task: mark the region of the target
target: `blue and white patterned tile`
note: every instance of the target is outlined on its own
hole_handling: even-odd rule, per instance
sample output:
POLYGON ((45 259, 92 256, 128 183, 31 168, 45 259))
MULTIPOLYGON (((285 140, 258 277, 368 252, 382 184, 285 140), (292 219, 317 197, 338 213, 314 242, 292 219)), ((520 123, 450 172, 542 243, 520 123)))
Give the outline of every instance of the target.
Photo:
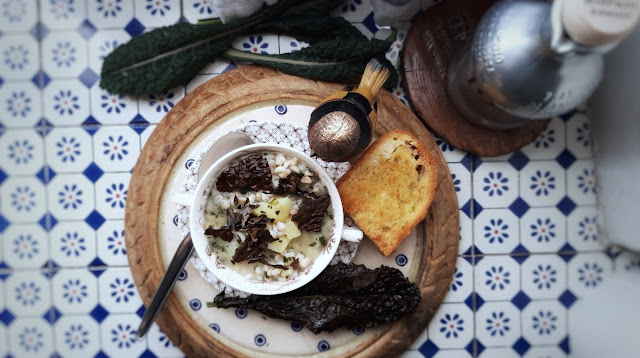
POLYGON ((453 303, 462 303, 470 296, 473 291, 474 280, 473 279, 473 267, 466 259, 459 257, 456 262, 456 266, 451 284, 448 292, 444 299, 444 302, 453 303))
POLYGON ((127 259, 124 232, 124 220, 107 220, 97 231, 97 254, 99 259, 106 264, 110 266, 126 266, 128 263, 127 259))
POLYGON ((560 117, 553 117, 543 132, 532 142, 521 149, 521 150, 530 160, 553 160, 566 148, 565 131, 565 123, 560 117))
POLYGON ((469 170, 463 165, 459 163, 452 163, 448 165, 451 175, 456 193, 459 207, 463 207, 472 197, 471 192, 471 174, 469 170))
POLYGON ((77 77, 88 67, 87 44, 86 40, 75 31, 65 31, 63 32, 53 32, 47 35, 42 42, 42 67, 49 77, 54 78, 72 78, 77 77))
POLYGON ((535 346, 526 351, 523 357, 526 358, 562 358, 567 357, 567 353, 558 347, 554 346, 541 346, 535 347, 535 346))
POLYGON ((53 304, 56 310, 65 315, 70 314, 86 314, 92 311, 96 306, 98 302, 98 289, 97 278, 85 268, 80 268, 76 269, 60 269, 52 279, 53 304))
POLYGON ((594 160, 578 160, 566 171, 567 179, 567 194, 577 205, 596 205, 596 200, 597 183, 595 177, 594 164, 594 160))
POLYGON ((60 0, 41 0, 39 2, 41 14, 40 18, 42 22, 48 29, 55 30, 73 30, 79 27, 86 17, 86 1, 60 0))
POLYGON ((613 270, 613 262, 607 255, 602 252, 596 253, 578 253, 568 264, 568 287, 576 297, 581 298, 600 287, 611 275, 613 270))
POLYGON ((99 29, 114 28, 125 28, 134 17, 134 11, 133 0, 97 0, 94 2, 88 4, 87 8, 88 18, 95 27, 99 29))
POLYGON ((486 347, 509 347, 515 343, 521 336, 520 327, 520 310, 510 302, 487 302, 480 307, 476 313, 475 319, 476 327, 475 326, 476 337, 481 344, 486 347))
MULTIPOLYGON (((7 331, 4 325, 0 325, 0 356, 5 357, 8 353, 8 352, 7 331)), ((0 309, 4 306, 0 305, 0 309)))
POLYGON ((470 254, 473 243, 473 226, 472 221, 461 209, 459 213, 460 221, 460 237, 458 251, 458 255, 470 254))
POLYGON ((510 253, 519 245, 520 238, 518 218, 508 209, 485 209, 480 212, 473 221, 474 231, 474 244, 483 254, 506 254, 510 253))
POLYGON ((45 138, 46 157, 47 163, 53 171, 59 174, 64 173, 78 173, 82 172, 91 164, 93 156, 92 143, 92 138, 84 129, 78 128, 66 128, 55 127, 51 131, 45 138))
POLYGON ((7 35, 0 36, 0 71, 4 80, 31 80, 38 70, 40 65, 40 51, 38 42, 31 35, 7 35))
POLYGON ((15 82, 6 82, 0 86, 0 123, 9 128, 26 127, 32 127, 38 123, 42 116, 42 95, 37 85, 30 81, 19 81, 15 82))
POLYGON ((414 349, 413 349, 405 351, 400 357, 403 358, 422 358, 425 356, 416 349, 418 348, 414 349))
POLYGON ((210 73, 208 74, 201 74, 197 75, 186 84, 186 93, 188 94, 202 84, 218 75, 218 73, 210 73))
POLYGON ((101 89, 99 86, 95 85, 90 89, 91 107, 91 114, 100 124, 110 124, 119 125, 127 124, 137 115, 137 100, 131 97, 119 94, 114 94, 109 91, 101 89))
POLYGON ((557 299, 564 293, 567 287, 567 264, 560 256, 553 254, 547 254, 543 255, 531 255, 521 265, 522 279, 521 283, 523 292, 532 300, 547 299, 557 299))
POLYGON ((484 162, 473 172, 473 195, 475 200, 484 208, 507 208, 515 201, 518 196, 518 173, 509 163, 503 162, 484 162))
POLYGON ((38 10, 36 2, 31 0, 4 0, 0 2, 0 32, 10 33, 13 32, 27 32, 35 25, 38 19, 38 10))
POLYGON ((132 175, 128 173, 105 173, 95 184, 95 190, 97 197, 96 209, 105 219, 124 219, 124 211, 128 188, 129 182, 132 175))
POLYGON ((112 30, 98 30, 89 40, 88 47, 89 65, 91 69, 95 74, 99 75, 101 72, 102 65, 104 58, 120 45, 129 41, 132 37, 127 32, 121 29, 116 29, 112 30))
POLYGON ((34 223, 40 221, 46 210, 46 203, 45 186, 40 180, 34 177, 24 178, 14 178, 10 177, 4 181, 0 189, 0 205, 4 217, 9 221, 13 223, 34 223))
POLYGON ((11 176, 32 176, 39 172, 45 163, 44 146, 44 140, 37 132, 32 129, 8 129, 0 139, 0 164, 7 173, 11 176))
POLYGON ((520 289, 520 267, 518 263, 514 258, 504 255, 498 256, 486 256, 476 263, 474 275, 475 286, 475 292, 479 294, 484 301, 505 301, 510 300, 517 294, 520 289))
MULTIPOLYGON (((214 57, 206 66, 199 70, 199 74, 203 75, 207 75, 220 74, 238 66, 229 61, 218 57, 214 57)), ((186 91, 189 92, 189 90, 186 91)))
POLYGON ((558 345, 567 335, 567 312, 565 307, 558 301, 532 301, 523 309, 521 318, 522 326, 522 336, 530 345, 558 345))
POLYGON ((105 172, 130 172, 135 165, 140 153, 140 146, 137 133, 130 126, 104 126, 97 131, 93 136, 93 144, 94 162, 105 172))
POLYGON ((53 329, 45 319, 41 318, 18 318, 12 323, 8 333, 8 342, 9 356, 18 357, 49 357, 53 352, 53 329))
POLYGON ((280 54, 278 35, 263 35, 257 34, 255 35, 247 35, 238 37, 232 41, 231 47, 240 51, 261 54, 280 54))
POLYGON ((100 324, 102 350, 107 356, 116 357, 116 356, 131 357, 136 357, 141 355, 146 349, 146 343, 142 340, 137 340, 135 336, 136 330, 140 323, 141 319, 137 314, 111 314, 100 324))
POLYGON ((149 330, 147 334, 147 338, 148 346, 149 350, 158 357, 175 358, 181 358, 185 356, 169 339, 166 335, 162 332, 157 324, 153 324, 149 330))
POLYGON ((57 220, 73 220, 84 219, 94 210, 95 204, 94 184, 85 176, 81 174, 58 174, 48 184, 48 201, 49 209, 53 214, 57 220))
POLYGON ((8 227, 3 234, 3 250, 5 254, 5 264, 14 269, 27 269, 25 268, 37 269, 44 266, 49 257, 49 241, 47 238, 47 234, 41 226, 33 225, 13 225, 8 227))
POLYGON ((143 147, 144 149, 144 146, 151 135, 157 126, 155 125, 149 125, 140 135, 140 141, 141 151, 143 147))
POLYGON ((593 156, 591 132, 591 126, 588 117, 583 113, 578 112, 571 117, 566 123, 567 129, 567 147, 576 158, 583 159, 592 158, 593 156))
POLYGON ((361 23, 366 18, 372 14, 372 9, 369 0, 347 0, 343 5, 338 7, 331 13, 333 16, 342 17, 348 21, 354 23, 361 23))
POLYGON ((51 303, 51 284, 48 278, 41 271, 35 270, 18 270, 13 272, 12 275, 7 278, 5 284, 5 288, 7 291, 7 299, 6 306, 13 316, 18 317, 41 317, 48 313, 51 303))
POLYGON ((280 53, 289 53, 301 50, 301 49, 309 46, 309 44, 303 41, 301 41, 291 36, 285 35, 279 35, 279 45, 280 53))
POLYGON ((577 251, 598 250, 604 250, 604 245, 600 233, 598 219, 598 209, 594 206, 581 206, 572 211, 567 220, 567 228, 568 226, 567 236, 569 244, 577 251))
POLYGON ((150 123, 155 124, 159 123, 164 117, 185 95, 185 90, 183 86, 180 86, 160 94, 149 95, 143 96, 138 99, 139 113, 144 119, 150 123))
POLYGON ((134 8, 135 17, 144 27, 157 27, 168 26, 176 23, 180 20, 181 14, 181 7, 180 0, 146 0, 142 1, 135 1, 134 8))
POLYGON ((217 13, 214 9, 211 0, 183 0, 182 10, 183 16, 187 22, 191 23, 195 23, 200 20, 219 17, 217 13))
POLYGON ((428 327, 428 332, 429 340, 440 349, 448 349, 465 348, 472 340, 474 336, 474 315, 470 308, 464 303, 443 303, 435 314, 428 327))
POLYGON ((442 139, 433 134, 432 134, 436 143, 440 149, 447 163, 456 163, 461 162, 464 157, 468 154, 454 147, 446 142, 442 139))
POLYGON ((521 231, 520 236, 522 245, 531 253, 558 252, 567 242, 567 230, 566 219, 562 213, 556 207, 549 207, 547 208, 532 208, 525 213, 521 219, 520 226, 521 231))
POLYGON ((514 153, 509 153, 498 156, 494 156, 490 157, 481 156, 477 157, 483 162, 507 162, 509 159, 513 154, 514 153))
POLYGON ((94 357, 100 350, 100 329, 98 323, 88 315, 65 315, 54 323, 55 347, 56 352, 63 357, 94 357))
POLYGON ((631 271, 640 273, 640 254, 627 251, 622 251, 615 259, 615 272, 624 271, 631 271))
POLYGON ((136 312, 142 306, 142 302, 128 267, 109 267, 102 273, 98 279, 98 283, 100 288, 99 293, 99 304, 110 313, 127 313, 136 312))
MULTIPOLYGON (((6 266, 6 263, 4 262, 5 254, 4 255, 5 249, 4 250, 5 240, 5 234, 1 232, 0 233, 0 241, 4 244, 0 244, 0 263, 4 263, 5 266, 6 266)), ((4 294, 0 293, 0 313, 3 308, 4 304, 4 300, 2 296, 4 294)), ((8 268, 7 267, 3 267, 0 271, 4 271, 9 272, 8 268)), ((3 287, 1 286, 0 286, 1 289, 3 287)), ((5 230, 6 232, 6 227, 5 230)))
POLYGON ((480 358, 516 358, 520 356, 516 351, 510 348, 503 347, 501 348, 495 348, 489 347, 482 351, 478 356, 480 358))
POLYGON ((96 247, 96 233, 85 221, 64 221, 59 223, 49 232, 51 251, 51 259, 59 266, 63 268, 78 267, 87 267, 95 259, 97 254, 96 247))
POLYGON ((531 161, 520 171, 520 195, 531 207, 554 206, 563 199, 566 193, 565 179, 565 170, 555 161, 531 161))
MULTIPOLYGON (((409 351, 413 350, 416 351, 422 346, 422 344, 428 340, 428 327, 425 327, 425 328, 415 340, 409 348, 409 351)), ((422 355, 419 356, 422 357, 422 355)))
POLYGON ((443 350, 439 350, 432 355, 425 355, 426 357, 437 358, 470 358, 474 355, 466 350, 462 349, 445 349, 443 350))
POLYGON ((78 79, 69 79, 65 80, 52 80, 43 91, 43 104, 47 119, 52 124, 56 126, 78 126, 82 124, 90 114, 90 106, 89 91, 78 79))

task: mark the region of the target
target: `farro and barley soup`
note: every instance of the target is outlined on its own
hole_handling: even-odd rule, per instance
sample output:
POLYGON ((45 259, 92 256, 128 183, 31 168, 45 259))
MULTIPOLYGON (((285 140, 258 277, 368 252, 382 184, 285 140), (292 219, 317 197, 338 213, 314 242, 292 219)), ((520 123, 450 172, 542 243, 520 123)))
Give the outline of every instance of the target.
POLYGON ((278 281, 283 282, 297 277, 309 267, 324 249, 332 229, 333 217, 327 189, 318 176, 296 157, 270 151, 244 156, 233 162, 216 178, 216 182, 207 199, 205 211, 205 227, 210 249, 220 262, 251 280, 267 282, 278 281))

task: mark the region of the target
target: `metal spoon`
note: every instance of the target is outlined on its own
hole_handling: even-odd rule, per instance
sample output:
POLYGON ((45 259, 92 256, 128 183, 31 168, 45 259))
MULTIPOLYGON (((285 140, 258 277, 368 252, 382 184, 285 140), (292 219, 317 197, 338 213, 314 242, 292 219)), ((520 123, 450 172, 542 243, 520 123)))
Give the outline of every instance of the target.
MULTIPOLYGON (((191 254, 193 250, 193 244, 190 234, 186 234, 188 235, 183 239, 170 263, 168 268, 143 316, 141 323, 136 333, 136 337, 140 339, 145 335, 157 317, 170 293, 179 275, 191 254)), ((199 180, 209 168, 220 158, 228 152, 237 148, 254 143, 252 139, 243 133, 233 132, 220 137, 205 154, 200 164, 198 175, 199 180)))

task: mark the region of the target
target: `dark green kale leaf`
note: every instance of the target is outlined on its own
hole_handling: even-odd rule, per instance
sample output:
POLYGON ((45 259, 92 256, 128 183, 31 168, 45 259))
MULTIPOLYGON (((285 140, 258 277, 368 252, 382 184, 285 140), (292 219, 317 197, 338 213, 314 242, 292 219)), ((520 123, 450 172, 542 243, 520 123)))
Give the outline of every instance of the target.
POLYGON ((182 23, 153 30, 143 34, 118 47, 105 58, 102 68, 100 86, 115 93, 125 93, 135 95, 158 93, 184 83, 194 76, 218 54, 230 46, 233 39, 255 25, 275 16, 296 3, 296 0, 280 0, 276 4, 264 8, 259 12, 249 17, 225 24, 218 20, 205 21, 197 25, 182 23))
POLYGON ((346 0, 314 0, 308 1, 300 2, 296 5, 286 10, 281 14, 284 16, 306 16, 323 15, 328 13, 335 9, 346 2, 346 0))
POLYGON ((415 311, 420 301, 420 293, 416 284, 410 282, 398 269, 382 266, 372 270, 362 265, 340 263, 327 267, 321 274, 308 284, 296 290, 280 295, 251 295, 245 298, 235 297, 226 297, 223 292, 216 296, 212 305, 219 308, 237 308, 254 309, 270 317, 299 322, 315 333, 343 328, 370 327, 396 320, 415 311))
MULTIPOLYGON (((222 57, 235 62, 249 62, 273 68, 286 73, 316 80, 347 82, 353 82, 359 80, 368 62, 373 58, 377 59, 382 65, 390 69, 390 75, 384 86, 387 90, 396 86, 398 78, 393 66, 384 55, 386 51, 395 39, 397 33, 395 29, 385 40, 372 39, 370 40, 360 33, 312 42, 310 46, 294 52, 277 55, 269 54, 258 54, 229 49, 221 53, 222 57)), ((297 36, 303 39, 305 32, 300 32, 297 36)))

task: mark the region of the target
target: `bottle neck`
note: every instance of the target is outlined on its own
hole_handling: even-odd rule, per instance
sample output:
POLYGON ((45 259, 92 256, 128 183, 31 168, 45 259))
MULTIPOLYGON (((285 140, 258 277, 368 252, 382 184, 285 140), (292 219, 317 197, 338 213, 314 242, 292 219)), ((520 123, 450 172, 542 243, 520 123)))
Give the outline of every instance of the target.
POLYGON ((572 52, 588 52, 605 53, 610 51, 629 34, 632 32, 640 19, 640 0, 555 0, 552 5, 551 17, 552 35, 551 47, 556 53, 561 54, 572 52))

